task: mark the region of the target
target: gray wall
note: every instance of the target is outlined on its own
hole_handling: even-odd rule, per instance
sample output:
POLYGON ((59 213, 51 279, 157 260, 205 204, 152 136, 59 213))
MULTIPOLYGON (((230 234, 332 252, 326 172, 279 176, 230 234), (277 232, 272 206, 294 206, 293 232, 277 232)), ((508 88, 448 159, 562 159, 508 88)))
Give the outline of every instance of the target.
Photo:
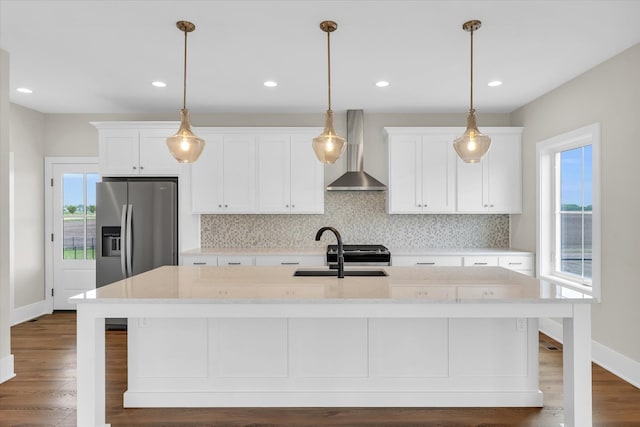
POLYGON ((11 286, 11 241, 10 236, 11 232, 10 217, 11 208, 10 201, 10 147, 9 126, 10 122, 9 83, 9 54, 3 50, 0 50, 0 368, 0 382, 5 381, 5 376, 10 376, 11 372, 5 372, 5 369, 13 371, 13 367, 5 366, 11 352, 10 340, 11 286))
POLYGON ((14 250, 14 307, 20 307, 44 300, 44 288, 38 285, 44 283, 44 187, 44 170, 43 166, 45 139, 45 115, 36 111, 12 104, 10 138, 14 156, 14 250))
POLYGON ((622 53, 514 112, 511 117, 513 126, 524 126, 523 141, 523 214, 512 216, 512 245, 525 249, 536 250, 535 144, 539 141, 596 122, 601 122, 602 274, 602 302, 593 307, 593 338, 600 343, 640 363, 640 340, 636 329, 640 322, 640 278, 640 227, 637 222, 640 208, 638 162, 639 139, 638 130, 640 112, 640 43, 622 53))

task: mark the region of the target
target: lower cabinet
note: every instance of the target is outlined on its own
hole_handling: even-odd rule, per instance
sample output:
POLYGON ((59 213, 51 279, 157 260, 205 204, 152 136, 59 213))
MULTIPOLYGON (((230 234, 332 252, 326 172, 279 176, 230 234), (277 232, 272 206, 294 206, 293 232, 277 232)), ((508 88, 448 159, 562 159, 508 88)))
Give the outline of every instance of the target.
POLYGON ((218 266, 218 257, 213 255, 182 255, 182 265, 186 266, 191 265, 199 265, 218 266))
POLYGON ((220 255, 218 258, 218 266, 253 266, 255 261, 253 256, 235 256, 220 255))
POLYGON ((262 255, 260 256, 256 256, 256 266, 296 265, 305 266, 321 266, 325 265, 325 256, 321 255, 262 255))
POLYGON ((534 259, 534 254, 520 254, 516 255, 402 255, 396 256, 392 255, 392 266, 434 266, 438 267, 459 266, 471 267, 486 266, 498 266, 512 270, 530 276, 535 276, 534 259))

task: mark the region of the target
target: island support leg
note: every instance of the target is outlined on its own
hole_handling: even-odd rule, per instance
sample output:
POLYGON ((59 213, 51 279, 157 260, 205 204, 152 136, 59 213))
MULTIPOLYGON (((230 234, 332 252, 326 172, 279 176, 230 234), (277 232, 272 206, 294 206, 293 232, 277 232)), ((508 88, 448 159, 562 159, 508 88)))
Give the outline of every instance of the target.
POLYGON ((573 304, 573 317, 563 318, 563 371, 564 393, 564 415, 566 427, 587 427, 592 426, 592 381, 591 358, 591 306, 587 304, 573 304))
POLYGON ((85 304, 78 304, 77 311, 77 426, 86 426, 106 427, 105 407, 105 318, 96 317, 93 313, 90 306, 85 304))

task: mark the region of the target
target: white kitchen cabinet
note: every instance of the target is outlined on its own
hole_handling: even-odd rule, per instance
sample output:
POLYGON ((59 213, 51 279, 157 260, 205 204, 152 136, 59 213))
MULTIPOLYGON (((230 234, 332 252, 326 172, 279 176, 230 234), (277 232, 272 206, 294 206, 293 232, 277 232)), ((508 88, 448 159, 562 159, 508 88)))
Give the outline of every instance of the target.
POLYGON ((255 259, 255 266, 273 266, 280 265, 303 266, 325 266, 325 255, 258 255, 255 259))
POLYGON ((316 158, 310 146, 310 142, 315 135, 311 134, 292 135, 288 134, 274 134, 272 135, 259 135, 257 146, 257 174, 258 212, 263 213, 324 213, 324 167, 316 158))
POLYGON ((463 264, 466 268, 466 266, 498 266, 498 256, 463 256, 463 264))
POLYGON ((456 134, 449 130, 429 129, 385 128, 388 136, 389 175, 388 198, 388 213, 450 213, 455 211, 455 202, 456 156, 451 144, 456 134))
POLYGON ((441 267, 444 266, 462 266, 463 264, 461 256, 447 255, 404 255, 396 256, 392 255, 392 266, 437 266, 441 267))
POLYGON ((218 266, 254 266, 254 257, 249 255, 218 255, 218 266))
POLYGON ((521 142, 521 128, 487 128, 483 131, 488 134, 492 140, 489 152, 479 163, 469 164, 457 159, 457 211, 465 213, 522 213, 521 142))
POLYGON ((217 266, 218 262, 218 257, 214 255, 182 255, 182 265, 186 266, 193 265, 198 265, 217 266))
POLYGON ((177 131, 178 123, 136 122, 95 122, 91 123, 99 130, 99 169, 102 176, 176 176, 180 175, 181 166, 170 153, 166 145, 166 138, 177 131))
POLYGON ((193 213, 256 213, 255 192, 255 136, 250 134, 223 134, 193 129, 197 134, 206 141, 206 146, 198 161, 190 165, 191 171, 191 204, 193 213))
POLYGON ((534 269, 534 255, 512 255, 510 256, 499 256, 499 266, 516 271, 529 276, 535 276, 534 269))

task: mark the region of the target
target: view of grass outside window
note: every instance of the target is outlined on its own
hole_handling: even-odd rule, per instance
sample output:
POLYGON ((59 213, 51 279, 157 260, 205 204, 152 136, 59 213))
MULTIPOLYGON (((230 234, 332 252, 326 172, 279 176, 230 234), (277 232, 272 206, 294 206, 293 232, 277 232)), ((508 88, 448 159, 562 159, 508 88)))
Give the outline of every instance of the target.
POLYGON ((90 260, 95 259, 96 241, 96 184, 99 180, 99 174, 67 173, 63 177, 63 260, 90 260))
POLYGON ((559 193, 557 201, 556 227, 558 227, 556 253, 561 255, 556 258, 556 271, 566 274, 578 276, 582 279, 591 279, 592 275, 592 145, 586 145, 577 148, 559 152, 556 157, 559 162, 559 170, 558 179, 559 193))

